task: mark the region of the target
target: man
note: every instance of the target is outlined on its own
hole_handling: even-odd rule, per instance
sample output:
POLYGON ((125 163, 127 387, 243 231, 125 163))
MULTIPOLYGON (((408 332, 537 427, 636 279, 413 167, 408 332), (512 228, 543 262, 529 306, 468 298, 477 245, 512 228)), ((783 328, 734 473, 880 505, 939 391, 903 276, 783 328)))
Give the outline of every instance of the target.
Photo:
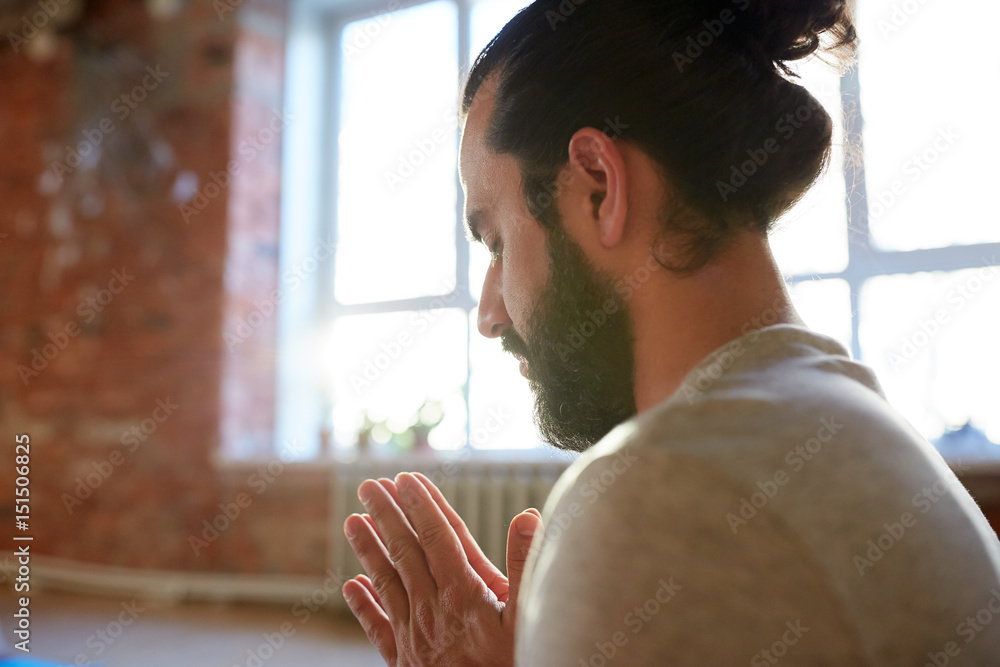
POLYGON ((470 236, 492 252, 479 309, 479 329, 517 357, 536 398, 536 420, 546 441, 583 453, 556 485, 542 515, 530 510, 513 518, 508 543, 508 579, 485 559, 459 518, 426 477, 404 473, 393 480, 366 481, 358 490, 368 514, 349 517, 344 528, 366 572, 343 586, 349 605, 389 665, 488 665, 722 664, 895 665, 993 664, 1000 648, 1000 545, 981 512, 938 454, 887 403, 875 376, 836 341, 808 330, 795 312, 767 244, 768 225, 802 195, 821 169, 829 150, 830 120, 805 91, 779 75, 774 63, 809 55, 819 32, 854 38, 844 3, 790 3, 780 18, 755 5, 739 20, 721 12, 718 49, 687 65, 670 56, 703 21, 692 4, 630 1, 582 4, 553 23, 558 3, 537 1, 513 20, 478 59, 466 87, 460 164, 470 236), (748 155, 757 167, 741 181, 726 178, 748 155))

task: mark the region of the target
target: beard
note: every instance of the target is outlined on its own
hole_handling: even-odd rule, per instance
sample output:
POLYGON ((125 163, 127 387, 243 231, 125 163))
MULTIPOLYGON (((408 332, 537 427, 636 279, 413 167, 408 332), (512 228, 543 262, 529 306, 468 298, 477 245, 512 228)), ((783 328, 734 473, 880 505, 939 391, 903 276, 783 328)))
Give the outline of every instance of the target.
POLYGON ((554 224, 547 233, 547 248, 551 259, 548 284, 528 319, 524 338, 510 327, 500 336, 503 349, 526 360, 529 386, 535 398, 534 421, 542 439, 561 449, 582 452, 597 442, 615 426, 636 414, 634 391, 634 337, 627 305, 617 292, 613 280, 601 274, 587 259, 581 248, 565 233, 560 224, 554 224))

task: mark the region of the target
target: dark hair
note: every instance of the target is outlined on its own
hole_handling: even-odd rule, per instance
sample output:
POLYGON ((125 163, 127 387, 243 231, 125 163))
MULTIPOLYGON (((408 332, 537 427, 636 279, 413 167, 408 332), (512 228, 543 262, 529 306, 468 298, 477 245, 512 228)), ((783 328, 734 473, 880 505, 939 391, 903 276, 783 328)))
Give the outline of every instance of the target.
POLYGON ((702 267, 737 226, 767 233, 775 219, 799 200, 827 164, 832 132, 832 120, 816 99, 793 79, 786 62, 807 57, 822 47, 840 65, 851 60, 857 38, 846 0, 537 0, 519 12, 483 50, 471 68, 463 93, 462 114, 467 115, 477 91, 491 75, 497 74, 495 103, 485 138, 490 149, 517 158, 529 208, 543 226, 558 224, 551 198, 559 169, 567 163, 569 138, 581 127, 594 127, 636 145, 660 164, 667 183, 675 195, 664 229, 680 241, 680 259, 663 265, 681 273, 702 267))

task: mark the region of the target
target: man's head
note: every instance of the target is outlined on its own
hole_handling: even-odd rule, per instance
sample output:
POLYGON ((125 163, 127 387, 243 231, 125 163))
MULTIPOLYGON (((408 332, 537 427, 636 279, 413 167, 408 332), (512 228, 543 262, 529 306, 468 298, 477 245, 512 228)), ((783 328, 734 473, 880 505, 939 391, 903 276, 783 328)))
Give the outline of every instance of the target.
POLYGON ((521 357, 536 398, 536 418, 544 436, 558 446, 583 450, 636 410, 633 326, 640 300, 621 287, 622 281, 649 263, 678 278, 706 271, 726 246, 749 233, 764 238, 772 222, 804 193, 820 172, 828 156, 832 121, 810 93, 781 76, 774 62, 804 57, 816 49, 819 33, 828 30, 849 46, 854 34, 843 2, 775 7, 739 0, 710 2, 650 0, 573 3, 539 0, 518 14, 486 47, 471 70, 463 96, 464 127, 460 163, 471 235, 497 253, 484 281, 479 330, 486 336, 502 336, 505 349, 521 357), (695 54, 685 54, 686 39, 707 30, 714 39, 695 54))
MULTIPOLYGON (((609 272, 595 267, 564 226, 555 197, 533 212, 525 206, 516 163, 511 157, 493 152, 485 145, 483 129, 488 120, 493 102, 490 90, 484 88, 467 118, 460 157, 460 170, 466 191, 466 214, 472 237, 485 245, 493 255, 484 282, 479 315, 479 329, 484 336, 501 338, 503 348, 522 360, 522 373, 526 376, 536 400, 535 419, 544 440, 561 448, 582 451, 596 442, 614 426, 635 413, 633 378, 633 343, 628 307, 609 272), (544 230, 534 218, 543 207, 554 225, 544 230)), ((591 200, 587 192, 605 189, 608 178, 600 160, 591 164, 597 174, 580 175, 581 165, 607 140, 591 129, 584 130, 574 143, 574 168, 567 169, 551 188, 573 193, 576 201, 591 200)), ((607 219, 608 235, 620 234, 624 217, 624 191, 601 196, 601 205, 591 204, 592 214, 607 219)), ((622 157, 616 153, 610 179, 620 179, 625 172, 622 157)), ((569 210, 570 230, 588 217, 569 210)), ((570 197, 558 198, 564 206, 570 197)))

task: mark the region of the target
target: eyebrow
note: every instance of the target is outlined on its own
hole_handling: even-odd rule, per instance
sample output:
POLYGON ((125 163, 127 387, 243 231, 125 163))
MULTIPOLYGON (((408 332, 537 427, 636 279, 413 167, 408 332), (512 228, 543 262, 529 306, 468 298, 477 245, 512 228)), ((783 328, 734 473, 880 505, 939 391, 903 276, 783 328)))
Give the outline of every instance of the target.
POLYGON ((467 214, 465 221, 467 235, 467 239, 471 242, 482 242, 482 237, 479 230, 480 223, 481 223, 484 216, 484 212, 480 210, 474 210, 467 214))

